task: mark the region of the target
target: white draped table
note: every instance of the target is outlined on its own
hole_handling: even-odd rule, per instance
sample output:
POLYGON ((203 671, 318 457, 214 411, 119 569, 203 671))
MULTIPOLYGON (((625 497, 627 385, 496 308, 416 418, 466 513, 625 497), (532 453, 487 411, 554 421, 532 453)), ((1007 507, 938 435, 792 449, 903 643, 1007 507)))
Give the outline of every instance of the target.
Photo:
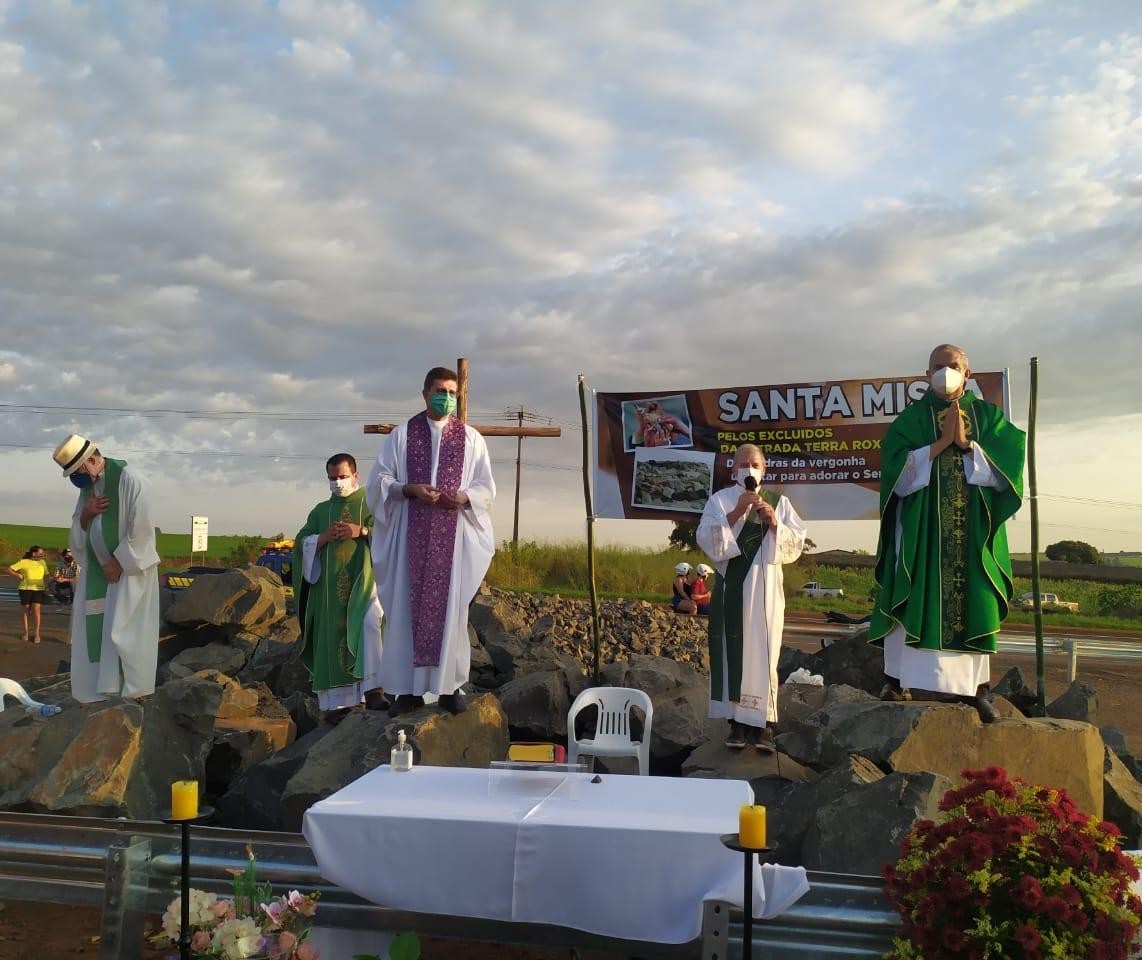
MULTIPOLYGON (((400 774, 383 765, 307 810, 302 828, 324 877, 373 903, 413 912, 559 925, 614 938, 666 943, 688 942, 701 934, 702 901, 716 899, 742 906, 743 859, 720 843, 720 835, 736 832, 739 806, 754 799, 748 782, 603 774, 595 784, 591 774, 528 770, 421 767, 400 774)), ((808 890, 804 869, 766 865, 755 869, 755 917, 779 915, 808 890)))

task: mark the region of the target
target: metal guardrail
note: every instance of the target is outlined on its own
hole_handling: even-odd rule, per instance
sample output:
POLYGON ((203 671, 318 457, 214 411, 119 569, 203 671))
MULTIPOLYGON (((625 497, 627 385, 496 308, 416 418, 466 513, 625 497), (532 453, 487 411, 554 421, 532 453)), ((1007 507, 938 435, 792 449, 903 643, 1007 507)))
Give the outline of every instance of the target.
MULTIPOLYGON (((179 827, 159 823, 0 812, 0 900, 45 902, 103 908, 101 960, 138 957, 144 917, 160 915, 177 894, 179 867, 179 827)), ((603 937, 563 927, 412 913, 373 905, 323 880, 307 843, 299 834, 204 828, 192 830, 191 883, 194 888, 223 893, 232 889, 226 868, 243 869, 248 845, 254 851, 260 877, 278 890, 319 890, 321 926, 386 933, 411 929, 422 935, 449 939, 620 952, 630 956, 668 960, 726 960, 741 954, 742 914, 723 903, 706 903, 702 938, 683 945, 648 944, 603 937)), ((760 956, 782 960, 822 957, 874 957, 885 953, 896 918, 881 895, 879 879, 810 872, 811 891, 779 918, 754 923, 754 942, 760 956)))

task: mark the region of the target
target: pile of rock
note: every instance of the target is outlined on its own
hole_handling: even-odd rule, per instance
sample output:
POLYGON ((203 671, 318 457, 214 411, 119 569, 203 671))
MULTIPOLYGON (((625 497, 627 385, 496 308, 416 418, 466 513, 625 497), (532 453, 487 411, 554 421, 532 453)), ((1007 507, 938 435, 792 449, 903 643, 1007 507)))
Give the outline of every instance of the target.
MULTIPOLYGON (((64 707, 61 715, 42 721, 9 709, 0 715, 0 809, 154 819, 166 811, 171 780, 202 780, 223 824, 253 829, 298 829, 305 809, 388 759, 398 728, 407 730, 420 764, 481 766, 506 755, 509 740, 567 741, 568 708, 588 683, 590 607, 585 601, 484 591, 470 608, 471 684, 477 693, 466 712, 453 717, 430 706, 392 721, 386 713, 354 712, 336 728, 323 723, 299 656, 297 619, 285 616, 284 592, 274 575, 258 569, 197 578, 189 590, 165 600, 158 689, 143 705, 115 700, 83 708, 70 699, 68 675, 40 678, 26 684, 38 700, 64 707)), ((824 686, 782 685, 778 750, 773 756, 723 747, 724 723, 709 720, 704 622, 640 600, 603 602, 603 684, 638 687, 652 698, 651 770, 653 774, 747 779, 770 809, 781 861, 843 872, 877 873, 915 818, 934 814, 937 800, 964 768, 997 764, 1031 781, 1066 787, 1082 805, 1116 822, 1134 846, 1142 840, 1142 787, 1135 778, 1140 770, 1121 733, 1097 726, 1097 695, 1078 683, 1050 707, 1051 720, 1028 720, 1017 710, 1035 699, 1015 670, 996 688, 1004 720, 984 728, 972 708, 939 702, 881 703, 874 695, 881 682, 881 654, 859 634, 812 654, 784 649, 778 673, 782 681, 800 666, 824 679, 824 686)), ((610 768, 631 772, 634 762, 615 761, 610 768)))

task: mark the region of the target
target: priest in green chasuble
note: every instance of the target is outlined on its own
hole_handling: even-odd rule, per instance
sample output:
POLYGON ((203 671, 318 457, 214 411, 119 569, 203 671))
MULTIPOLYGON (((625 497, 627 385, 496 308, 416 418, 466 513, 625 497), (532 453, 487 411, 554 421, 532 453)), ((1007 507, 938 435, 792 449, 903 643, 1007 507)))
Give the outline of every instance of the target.
POLYGON ((967 354, 957 346, 943 343, 931 352, 928 371, 930 389, 892 422, 882 444, 879 543, 876 570, 878 595, 869 630, 869 641, 883 645, 886 680, 881 699, 898 700, 910 698, 910 688, 953 694, 976 708, 983 723, 999 718, 989 698, 990 658, 1014 591, 1004 524, 1020 507, 1026 435, 1006 418, 1001 410, 966 389, 971 374, 967 354))
POLYGON ((725 745, 739 750, 751 743, 764 752, 774 752, 772 732, 767 725, 777 721, 777 669, 784 624, 783 564, 795 562, 804 550, 806 530, 788 498, 762 488, 766 460, 758 447, 745 443, 736 450, 732 486, 714 493, 706 503, 696 534, 697 542, 715 567, 716 575, 709 607, 708 633, 711 671, 710 717, 730 721, 725 745))
POLYGON ((330 458, 326 466, 331 497, 314 507, 295 540, 292 572, 303 646, 302 659, 312 678, 319 705, 327 722, 337 722, 363 700, 369 709, 388 710, 389 704, 379 688, 382 613, 374 582, 369 540, 373 520, 361 488, 355 458, 343 452, 330 458))

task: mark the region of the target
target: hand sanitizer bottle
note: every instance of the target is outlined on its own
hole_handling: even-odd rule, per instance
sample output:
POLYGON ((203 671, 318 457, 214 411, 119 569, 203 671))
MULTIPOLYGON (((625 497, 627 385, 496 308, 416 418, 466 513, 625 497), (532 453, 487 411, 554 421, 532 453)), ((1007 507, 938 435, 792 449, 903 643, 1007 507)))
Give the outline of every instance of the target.
POLYGON ((398 733, 396 746, 391 750, 391 769, 395 772, 402 772, 411 771, 413 764, 413 752, 411 747, 407 742, 405 731, 401 729, 398 733))

